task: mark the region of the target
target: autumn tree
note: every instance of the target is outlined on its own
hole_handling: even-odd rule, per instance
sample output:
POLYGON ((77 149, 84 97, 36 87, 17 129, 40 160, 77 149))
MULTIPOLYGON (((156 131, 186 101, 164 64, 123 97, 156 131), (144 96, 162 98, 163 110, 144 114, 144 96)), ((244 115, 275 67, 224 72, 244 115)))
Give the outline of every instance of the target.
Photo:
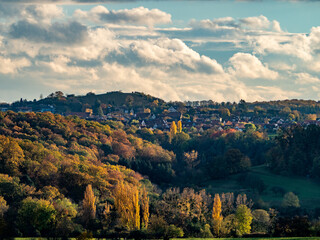
POLYGON ((177 132, 177 126, 175 122, 176 121, 173 121, 170 128, 170 133, 173 138, 174 134, 175 136, 177 132))
POLYGON ((317 115, 315 114, 307 114, 306 116, 306 120, 310 120, 315 121, 317 119, 317 115))
POLYGON ((140 224, 141 228, 148 228, 149 216, 149 199, 148 194, 145 188, 143 188, 141 193, 140 208, 141 223, 140 224))
POLYGON ((219 236, 221 225, 223 218, 223 216, 221 214, 222 210, 220 197, 219 194, 215 194, 212 213, 213 224, 213 228, 216 235, 219 236))
POLYGON ((4 236, 4 235, 6 231, 6 224, 4 216, 4 214, 8 211, 9 207, 7 204, 6 200, 1 196, 0 197, 0 236, 4 236))
POLYGON ((182 122, 180 119, 177 123, 177 132, 180 133, 182 132, 182 122))
POLYGON ((82 204, 83 210, 83 214, 82 214, 84 222, 87 224, 90 220, 95 219, 96 215, 96 198, 92 189, 92 187, 90 183, 86 188, 84 195, 84 198, 82 204))
POLYGON ((136 230, 140 229, 140 215, 139 196, 139 192, 136 186, 131 186, 121 181, 117 185, 114 192, 114 204, 118 215, 122 226, 127 228, 129 230, 136 230))
POLYGON ((6 200, 1 196, 0 197, 0 218, 4 216, 5 212, 9 209, 9 205, 8 207, 6 200))
POLYGON ((13 139, 7 137, 1 136, 0 137, 0 171, 3 173, 13 174, 20 175, 19 168, 21 164, 24 159, 24 153, 20 146, 19 146, 18 142, 13 139))
POLYGON ((251 223, 253 218, 250 209, 244 205, 239 205, 236 210, 235 217, 235 226, 236 234, 239 236, 241 236, 245 234, 249 234, 251 231, 251 223))

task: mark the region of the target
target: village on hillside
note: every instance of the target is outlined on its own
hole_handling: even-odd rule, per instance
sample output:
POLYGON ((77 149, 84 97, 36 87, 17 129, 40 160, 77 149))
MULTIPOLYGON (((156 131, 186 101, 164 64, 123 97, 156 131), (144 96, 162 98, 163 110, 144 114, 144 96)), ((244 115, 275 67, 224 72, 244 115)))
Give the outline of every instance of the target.
MULTIPOLYGON (((57 92, 42 100, 29 102, 25 100, 21 100, 12 104, 4 103, 0 103, 0 111, 4 112, 9 110, 22 113, 35 112, 46 112, 57 113, 66 116, 76 116, 83 119, 101 122, 110 120, 115 121, 119 121, 126 125, 134 125, 141 129, 143 128, 156 129, 163 131, 169 131, 172 123, 180 121, 185 132, 202 132, 209 129, 220 130, 232 129, 238 131, 245 131, 252 128, 272 134, 282 127, 287 127, 298 124, 304 126, 312 124, 320 125, 320 119, 316 112, 319 105, 306 110, 302 113, 296 110, 291 110, 289 106, 285 106, 281 109, 270 108, 269 106, 264 109, 260 105, 266 105, 266 103, 247 103, 242 100, 238 103, 216 103, 210 100, 206 101, 166 102, 150 96, 135 92, 130 95, 122 92, 111 92, 111 94, 118 94, 115 98, 119 95, 126 98, 123 104, 117 104, 115 100, 109 100, 105 102, 96 99, 94 104, 83 103, 80 108, 70 107, 73 103, 66 102, 66 100, 77 98, 73 94, 64 96, 62 92, 57 92), (138 104, 133 102, 136 95, 146 97, 150 103, 138 104), (61 107, 60 101, 64 101, 66 106, 61 107), (49 98, 52 104, 47 104, 49 98), (71 111, 74 109, 80 109, 80 111, 71 111)), ((86 97, 94 98, 102 95, 96 95, 92 93, 88 93, 86 97)))

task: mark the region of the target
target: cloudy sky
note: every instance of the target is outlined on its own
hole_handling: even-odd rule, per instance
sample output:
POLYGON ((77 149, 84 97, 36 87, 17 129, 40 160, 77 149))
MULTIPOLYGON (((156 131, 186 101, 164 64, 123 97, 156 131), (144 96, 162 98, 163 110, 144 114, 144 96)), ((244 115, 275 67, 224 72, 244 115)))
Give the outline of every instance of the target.
POLYGON ((98 94, 116 90, 121 90, 125 92, 140 91, 168 100, 196 100, 211 99, 215 101, 238 101, 243 98, 247 101, 285 99, 320 99, 320 1, 238 1, 234 0, 180 1, 134 1, 46 0, 0 0, 0 102, 11 102, 23 98, 30 100, 38 99, 41 93, 45 96, 57 90, 67 93, 83 94, 92 91, 98 94))

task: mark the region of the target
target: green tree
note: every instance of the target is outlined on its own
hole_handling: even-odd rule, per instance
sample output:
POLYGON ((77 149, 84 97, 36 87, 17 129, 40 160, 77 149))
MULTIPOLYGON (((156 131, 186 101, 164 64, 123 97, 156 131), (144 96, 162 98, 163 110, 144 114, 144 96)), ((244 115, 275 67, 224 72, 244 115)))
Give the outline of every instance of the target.
POLYGON ((47 234, 55 228, 53 228, 56 218, 56 211, 53 205, 49 201, 41 199, 34 199, 29 197, 22 201, 21 206, 18 211, 18 221, 20 230, 24 233, 24 236, 33 236, 43 234, 47 234))
POLYGON ((293 192, 289 192, 285 194, 283 198, 282 205, 284 207, 296 207, 296 208, 300 207, 299 199, 298 196, 296 196, 293 192))
POLYGON ((239 236, 241 236, 245 234, 249 234, 251 231, 251 225, 253 217, 250 209, 244 205, 239 205, 236 210, 235 217, 235 226, 236 234, 239 236))
POLYGON ((182 228, 174 226, 176 225, 171 224, 167 229, 164 239, 168 239, 172 238, 183 237, 184 233, 182 229, 182 228))
POLYGON ((232 174, 242 172, 248 170, 251 165, 251 163, 250 159, 246 156, 238 149, 230 149, 225 153, 224 158, 224 162, 225 162, 227 166, 226 169, 228 172, 228 174, 232 174))
POLYGON ((220 111, 222 117, 225 118, 229 117, 231 114, 229 109, 227 108, 221 108, 220 111))
POLYGON ((247 123, 249 124, 245 124, 245 131, 248 132, 252 132, 256 131, 256 126, 252 123, 247 123))
POLYGON ((0 197, 0 236, 4 236, 6 232, 6 224, 4 216, 4 214, 8 211, 9 207, 7 204, 6 200, 1 196, 0 197))
POLYGON ((57 214, 56 217, 57 221, 56 226, 56 235, 65 237, 69 236, 69 234, 73 232, 75 228, 75 225, 72 220, 76 217, 77 213, 77 205, 72 203, 71 200, 70 200, 66 198, 62 198, 64 199, 59 199, 54 202, 54 206, 56 210, 57 214))
POLYGON ((201 236, 201 238, 213 238, 213 235, 210 229, 210 225, 209 224, 205 224, 204 228, 200 230, 201 236))
POLYGON ((269 213, 266 211, 262 209, 257 209, 252 212, 253 217, 252 228, 252 230, 255 232, 262 232, 266 233, 268 230, 271 223, 269 213))
POLYGON ((1 196, 0 197, 0 218, 4 216, 5 212, 7 212, 8 208, 9 210, 9 205, 8 207, 6 200, 1 196))

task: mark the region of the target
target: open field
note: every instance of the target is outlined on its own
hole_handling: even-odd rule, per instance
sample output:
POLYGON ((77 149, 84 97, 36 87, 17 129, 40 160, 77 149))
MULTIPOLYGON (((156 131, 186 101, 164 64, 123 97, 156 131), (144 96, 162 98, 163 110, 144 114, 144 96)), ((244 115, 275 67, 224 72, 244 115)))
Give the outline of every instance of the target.
POLYGON ((267 185, 267 189, 262 195, 263 200, 274 204, 278 204, 282 202, 282 197, 276 195, 270 191, 271 188, 277 186, 282 187, 287 192, 293 192, 299 196, 301 206, 308 208, 320 207, 320 185, 311 179, 295 177, 294 178, 272 174, 263 166, 259 166, 257 167, 253 167, 251 173, 253 176, 258 177, 267 185))
MULTIPOLYGON (((200 240, 204 239, 209 240, 215 239, 224 240, 237 240, 242 239, 259 240, 319 240, 320 238, 320 237, 294 237, 290 238, 188 238, 188 240, 200 240)), ((181 240, 184 238, 180 238, 178 239, 172 239, 175 240, 181 240)))
MULTIPOLYGON (((193 240, 211 240, 215 239, 220 240, 238 240, 242 239, 255 240, 319 240, 320 238, 320 237, 295 237, 287 238, 283 237, 285 238, 186 238, 184 239, 193 240)), ((175 239, 171 239, 174 240, 182 240, 185 238, 177 238, 175 239)))
MULTIPOLYGON (((255 240, 319 240, 320 238, 320 237, 295 237, 287 238, 283 237, 285 238, 174 238, 171 240, 238 240, 242 239, 255 240)), ((46 240, 49 238, 15 238, 15 240, 46 240)), ((77 240, 74 238, 70 238, 70 240, 77 240)), ((94 240, 98 239, 98 238, 92 238, 92 240, 94 240)), ((104 238, 100 238, 99 239, 100 240, 104 240, 104 238)), ((105 240, 107 240, 106 238, 105 240)))
MULTIPOLYGON (((264 201, 268 202, 272 205, 276 205, 281 204, 282 196, 274 194, 271 190, 272 187, 279 187, 283 188, 287 192, 293 192, 299 196, 301 206, 307 208, 313 208, 320 207, 320 184, 308 178, 290 177, 278 175, 272 173, 264 166, 256 166, 251 168, 251 170, 248 174, 256 178, 260 178, 265 184, 267 188, 261 195, 261 197, 264 201)), ((206 184, 207 189, 211 192, 239 192, 247 190, 241 187, 238 182, 239 175, 234 175, 226 179, 218 180, 214 180, 207 183, 206 184)))

